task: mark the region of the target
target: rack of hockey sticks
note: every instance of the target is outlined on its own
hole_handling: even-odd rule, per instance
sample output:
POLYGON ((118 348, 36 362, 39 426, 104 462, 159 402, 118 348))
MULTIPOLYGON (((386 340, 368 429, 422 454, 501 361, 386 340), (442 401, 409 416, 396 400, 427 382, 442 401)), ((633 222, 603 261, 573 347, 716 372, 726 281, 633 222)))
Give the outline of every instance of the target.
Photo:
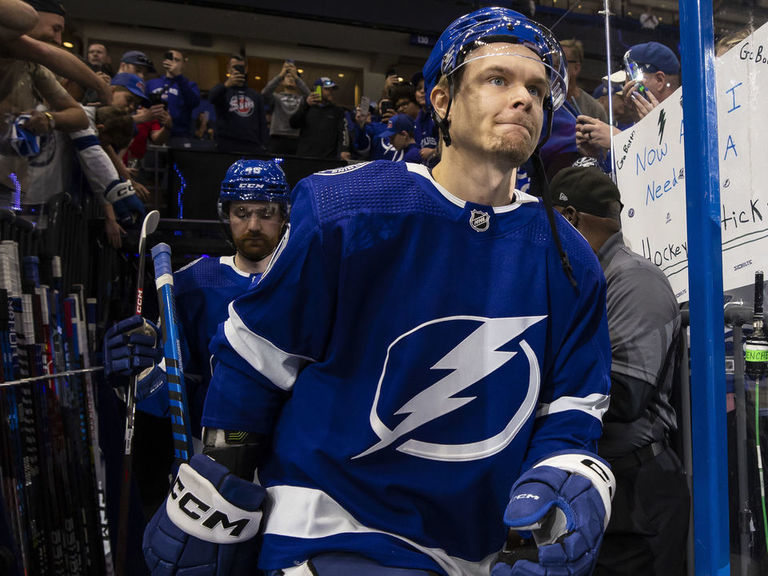
POLYGON ((9 211, 0 213, 0 345, 2 352, 0 395, 0 496, 10 541, 0 542, 0 547, 10 548, 5 573, 17 575, 90 575, 113 574, 106 506, 104 468, 99 445, 95 385, 101 369, 95 367, 97 301, 86 293, 88 257, 82 250, 89 245, 88 230, 79 208, 63 195, 50 204, 49 227, 41 232, 9 211))

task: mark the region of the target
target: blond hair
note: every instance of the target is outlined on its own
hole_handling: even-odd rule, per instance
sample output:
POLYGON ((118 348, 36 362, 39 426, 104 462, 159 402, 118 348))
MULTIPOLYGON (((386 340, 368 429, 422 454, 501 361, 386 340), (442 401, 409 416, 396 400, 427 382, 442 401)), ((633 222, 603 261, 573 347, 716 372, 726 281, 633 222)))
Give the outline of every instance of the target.
POLYGON ((560 44, 563 49, 568 48, 573 49, 577 60, 580 63, 582 63, 584 58, 584 52, 583 43, 577 39, 573 38, 560 41, 560 44))

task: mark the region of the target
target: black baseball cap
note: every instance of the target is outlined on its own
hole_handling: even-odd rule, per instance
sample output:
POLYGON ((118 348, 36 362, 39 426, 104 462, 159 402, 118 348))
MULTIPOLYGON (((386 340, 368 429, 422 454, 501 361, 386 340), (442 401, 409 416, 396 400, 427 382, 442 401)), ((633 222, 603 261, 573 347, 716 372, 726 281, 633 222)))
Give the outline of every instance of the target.
POLYGON ((622 207, 620 193, 618 188, 610 177, 597 166, 572 166, 560 170, 553 178, 549 185, 553 205, 562 206, 572 206, 578 211, 600 217, 611 217, 611 207, 614 202, 618 202, 622 207))
POLYGON ((148 72, 155 74, 156 70, 151 59, 146 56, 143 52, 136 50, 132 50, 124 53, 121 58, 121 62, 146 68, 148 72))

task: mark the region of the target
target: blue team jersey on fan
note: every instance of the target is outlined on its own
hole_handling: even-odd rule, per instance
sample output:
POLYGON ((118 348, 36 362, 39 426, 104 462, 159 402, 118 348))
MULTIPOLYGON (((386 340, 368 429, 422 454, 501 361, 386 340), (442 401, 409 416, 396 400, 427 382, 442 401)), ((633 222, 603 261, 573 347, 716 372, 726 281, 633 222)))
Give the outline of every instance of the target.
MULTIPOLYGON (((243 272, 235 266, 233 255, 217 258, 202 257, 185 266, 174 273, 174 288, 176 315, 181 328, 182 356, 193 435, 199 438, 203 405, 210 378, 210 368, 208 347, 217 330, 219 324, 228 318, 228 303, 244 293, 260 276, 243 272)), ((168 395, 166 385, 162 392, 140 404, 142 410, 167 415, 168 395)))
POLYGON ((204 426, 274 435, 271 454, 258 473, 270 496, 259 563, 265 569, 285 568, 323 551, 356 551, 385 565, 429 569, 441 574, 486 575, 506 536, 502 517, 513 481, 536 461, 557 450, 595 450, 609 388, 610 350, 605 313, 605 282, 596 257, 584 239, 558 214, 555 219, 578 285, 575 289, 563 271, 542 204, 535 198, 516 191, 513 204, 494 208, 462 201, 435 182, 425 166, 383 161, 318 173, 300 182, 293 192, 290 235, 274 262, 255 287, 236 300, 211 345, 215 366, 203 417, 204 426))

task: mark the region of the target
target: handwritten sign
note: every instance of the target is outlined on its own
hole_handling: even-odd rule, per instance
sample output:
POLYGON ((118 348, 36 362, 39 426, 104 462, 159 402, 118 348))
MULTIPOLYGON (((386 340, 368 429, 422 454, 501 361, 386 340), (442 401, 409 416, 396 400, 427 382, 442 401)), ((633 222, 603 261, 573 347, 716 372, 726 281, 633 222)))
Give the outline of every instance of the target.
MULTIPOLYGON (((716 61, 716 70, 723 274, 724 289, 728 290, 753 284, 755 269, 768 269, 768 191, 761 191, 768 183, 768 116, 761 101, 768 93, 768 25, 761 28, 716 61)), ((617 179, 625 206, 622 216, 624 234, 631 248, 660 267, 667 276, 679 301, 688 301, 688 257, 685 194, 702 193, 685 188, 684 135, 682 120, 682 89, 678 89, 639 123, 614 138, 614 153, 617 160, 617 179)))

